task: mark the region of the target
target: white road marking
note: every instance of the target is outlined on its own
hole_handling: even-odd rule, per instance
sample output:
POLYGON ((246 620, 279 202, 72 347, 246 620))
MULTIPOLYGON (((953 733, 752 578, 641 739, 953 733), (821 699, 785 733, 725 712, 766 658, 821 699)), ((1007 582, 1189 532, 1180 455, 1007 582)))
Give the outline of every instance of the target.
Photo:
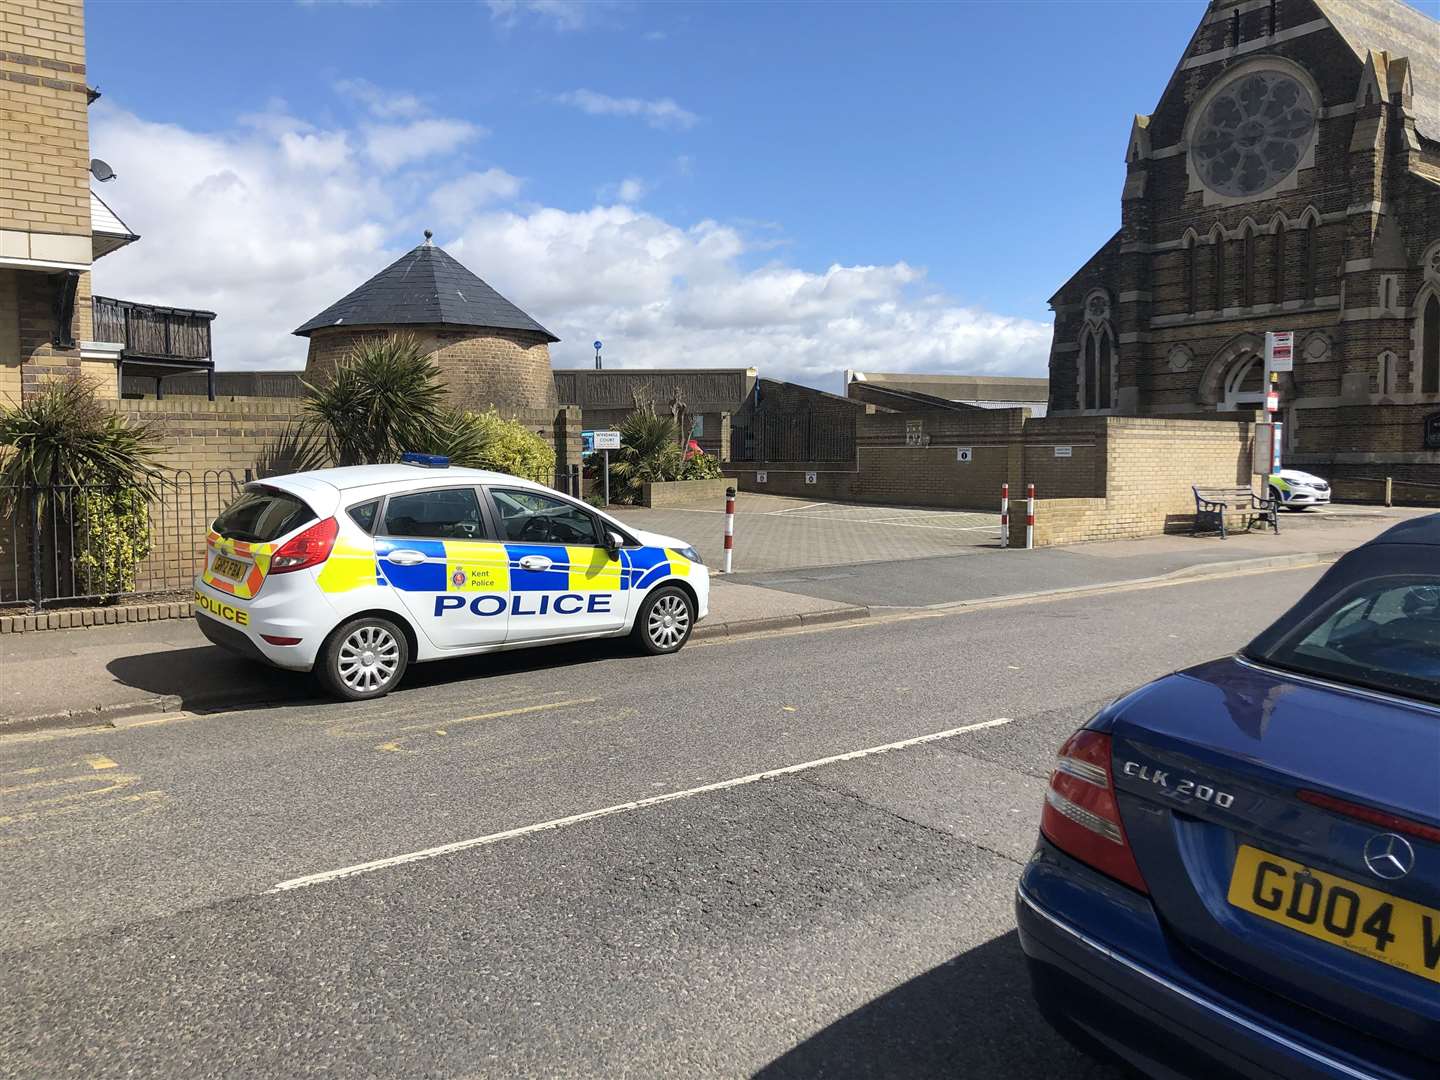
POLYGON ((791 507, 765 512, 766 516, 776 516, 794 512, 812 509, 816 507, 827 507, 832 504, 818 502, 795 507, 791 507))
POLYGON ((638 810, 703 794, 725 790, 918 745, 951 738, 964 734, 1012 723, 1014 718, 1003 717, 995 719, 840 754, 603 808, 417 851, 287 880, 276 884, 269 890, 271 894, 329 882, 526 836, 536 833, 553 830, 604 817, 638 810))

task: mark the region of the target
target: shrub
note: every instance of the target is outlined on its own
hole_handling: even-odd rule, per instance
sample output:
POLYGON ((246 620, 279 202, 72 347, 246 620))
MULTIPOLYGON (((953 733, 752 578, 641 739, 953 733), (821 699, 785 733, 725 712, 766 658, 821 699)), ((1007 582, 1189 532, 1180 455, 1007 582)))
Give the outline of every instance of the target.
POLYGON ((6 488, 6 500, 18 499, 20 486, 95 485, 116 488, 136 488, 148 493, 162 472, 154 460, 160 451, 158 431, 153 425, 131 423, 105 406, 95 396, 93 382, 80 377, 49 380, 31 397, 13 408, 0 410, 0 484, 6 488))
POLYGON ((467 414, 478 429, 485 433, 486 444, 477 461, 478 466, 550 484, 554 482, 556 463, 555 450, 542 437, 516 420, 501 417, 495 408, 491 407, 483 412, 467 414))
POLYGON ((158 431, 151 425, 131 424, 95 398, 94 384, 82 378, 52 380, 22 404, 0 412, 0 511, 23 516, 33 509, 25 504, 27 489, 33 491, 40 517, 52 521, 58 558, 73 560, 77 594, 108 595, 133 590, 138 566, 150 552, 148 502, 162 473, 155 460, 160 450, 158 431))
POLYGON ((686 461, 678 478, 682 480, 692 480, 715 479, 721 478, 723 474, 719 460, 713 456, 702 452, 694 452, 686 461))
POLYGON ((77 547, 81 548, 74 558, 77 592, 88 596, 105 596, 134 591, 138 566, 150 554, 149 513, 147 500, 136 488, 126 489, 88 489, 81 492, 72 504, 72 516, 77 528, 77 547))

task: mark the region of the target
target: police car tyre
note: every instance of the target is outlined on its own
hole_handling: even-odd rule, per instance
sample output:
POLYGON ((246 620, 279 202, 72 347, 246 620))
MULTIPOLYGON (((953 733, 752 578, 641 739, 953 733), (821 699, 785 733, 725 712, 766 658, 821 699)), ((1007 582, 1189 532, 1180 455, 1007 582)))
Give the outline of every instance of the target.
POLYGON ((329 637, 318 658, 314 672, 324 688, 333 695, 349 700, 360 700, 382 696, 398 685, 408 665, 410 649, 405 634, 395 623, 377 616, 361 616, 342 625, 329 637))
POLYGON ((685 590, 674 586, 663 586, 652 591, 643 603, 637 616, 632 635, 640 649, 653 655, 675 652, 686 643, 694 626, 695 610, 693 601, 685 590))

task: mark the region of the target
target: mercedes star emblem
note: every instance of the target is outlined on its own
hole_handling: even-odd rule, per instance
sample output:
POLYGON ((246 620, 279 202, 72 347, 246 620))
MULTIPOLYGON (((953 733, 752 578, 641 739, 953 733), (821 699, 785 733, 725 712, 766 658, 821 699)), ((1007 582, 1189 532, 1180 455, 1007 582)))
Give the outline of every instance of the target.
POLYGON ((1393 833, 1379 833, 1371 837, 1365 846, 1363 854, 1365 864, 1371 872, 1382 879, 1393 880, 1403 877, 1413 868, 1415 859, 1413 847, 1405 838, 1393 833))

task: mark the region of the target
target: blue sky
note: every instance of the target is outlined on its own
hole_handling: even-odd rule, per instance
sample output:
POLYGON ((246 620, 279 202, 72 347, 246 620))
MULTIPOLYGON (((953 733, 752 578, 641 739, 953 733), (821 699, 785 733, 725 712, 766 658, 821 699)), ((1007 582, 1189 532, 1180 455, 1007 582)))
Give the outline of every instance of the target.
POLYGON ((1038 2, 870 4, 470 2, 158 4, 89 0, 89 77, 106 95, 92 112, 92 149, 121 175, 103 194, 144 240, 98 266, 96 290, 217 309, 217 356, 226 367, 299 363, 304 345, 284 334, 435 229, 438 242, 566 339, 553 351, 557 365, 584 363, 597 333, 617 362, 760 366, 766 373, 828 386, 843 367, 1042 373, 1048 346, 1048 297, 1117 227, 1124 147, 1132 114, 1151 110, 1204 8, 1203 2, 1038 2))

